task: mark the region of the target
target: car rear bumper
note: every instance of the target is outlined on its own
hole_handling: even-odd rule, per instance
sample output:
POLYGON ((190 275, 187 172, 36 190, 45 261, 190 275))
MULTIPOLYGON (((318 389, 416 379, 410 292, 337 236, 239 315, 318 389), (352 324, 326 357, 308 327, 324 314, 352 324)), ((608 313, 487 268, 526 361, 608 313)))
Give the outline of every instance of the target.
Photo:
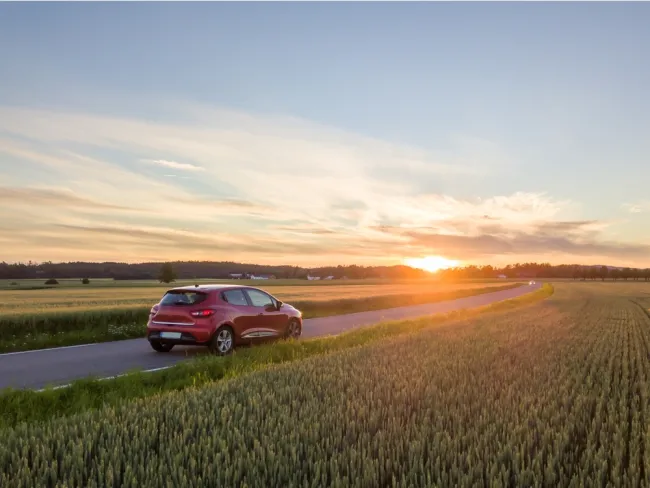
POLYGON ((172 344, 199 345, 206 344, 210 339, 210 331, 203 328, 185 328, 181 329, 176 327, 172 328, 152 327, 148 327, 147 334, 147 339, 150 341, 159 341, 172 344), (165 333, 171 333, 176 335, 180 334, 180 337, 164 337, 165 333))

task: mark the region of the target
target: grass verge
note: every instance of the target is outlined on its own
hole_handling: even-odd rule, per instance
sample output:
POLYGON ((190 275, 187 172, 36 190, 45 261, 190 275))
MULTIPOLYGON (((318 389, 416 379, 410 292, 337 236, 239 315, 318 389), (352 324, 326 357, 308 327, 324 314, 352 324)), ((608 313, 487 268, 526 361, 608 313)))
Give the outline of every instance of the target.
POLYGON ((23 422, 32 423, 75 414, 109 405, 114 406, 126 401, 173 391, 178 391, 233 377, 263 368, 269 365, 294 361, 321 354, 331 353, 372 343, 385 338, 417 332, 423 329, 443 325, 455 320, 465 319, 489 312, 500 312, 535 303, 552 295, 554 291, 553 285, 544 284, 542 288, 529 294, 483 307, 430 316, 422 319, 380 323, 376 325, 358 329, 335 336, 297 341, 286 341, 239 350, 227 357, 207 357, 181 363, 169 369, 152 373, 137 372, 111 380, 103 381, 88 379, 73 382, 70 387, 56 390, 50 389, 40 392, 25 390, 6 389, 0 395, 0 428, 11 427, 23 422))
MULTIPOLYGON (((91 343, 96 343, 143 337, 146 333, 146 328, 150 307, 110 310, 92 310, 80 312, 57 312, 0 316, 0 353, 13 352, 91 343)), ((519 287, 522 283, 509 283, 508 285, 410 294, 375 296, 325 301, 295 301, 290 303, 303 311, 303 318, 313 318, 427 303, 433 303, 519 287)))

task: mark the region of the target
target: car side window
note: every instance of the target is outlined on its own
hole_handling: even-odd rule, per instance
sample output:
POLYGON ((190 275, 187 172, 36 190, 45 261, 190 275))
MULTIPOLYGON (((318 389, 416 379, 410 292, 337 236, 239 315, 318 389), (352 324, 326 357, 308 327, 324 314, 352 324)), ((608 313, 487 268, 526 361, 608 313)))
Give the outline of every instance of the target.
POLYGON ((258 307, 265 307, 268 305, 274 305, 273 299, 267 294, 257 290, 247 290, 247 293, 250 299, 253 306, 258 307))
POLYGON ((248 303, 244 294, 242 290, 238 289, 231 290, 223 291, 223 295, 227 303, 238 306, 248 306, 248 303))

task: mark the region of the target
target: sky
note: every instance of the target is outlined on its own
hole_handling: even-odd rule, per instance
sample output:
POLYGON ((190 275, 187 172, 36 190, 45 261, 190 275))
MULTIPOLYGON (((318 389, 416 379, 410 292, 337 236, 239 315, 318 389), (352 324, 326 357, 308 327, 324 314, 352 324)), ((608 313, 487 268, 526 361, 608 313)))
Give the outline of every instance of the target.
POLYGON ((0 3, 0 261, 112 261, 213 260, 313 266, 336 264, 390 265, 428 256, 441 256, 464 265, 539 262, 650 267, 650 98, 647 93, 650 82, 650 3, 248 3, 0 3))

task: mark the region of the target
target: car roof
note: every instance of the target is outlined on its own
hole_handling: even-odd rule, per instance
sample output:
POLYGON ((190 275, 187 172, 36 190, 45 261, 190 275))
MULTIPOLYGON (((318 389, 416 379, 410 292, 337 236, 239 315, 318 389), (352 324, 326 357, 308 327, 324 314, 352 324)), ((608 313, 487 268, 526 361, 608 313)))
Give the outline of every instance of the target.
POLYGON ((251 288, 255 288, 253 287, 244 285, 232 284, 199 284, 198 286, 194 285, 191 285, 176 287, 169 290, 168 291, 180 290, 208 292, 228 289, 251 288))

